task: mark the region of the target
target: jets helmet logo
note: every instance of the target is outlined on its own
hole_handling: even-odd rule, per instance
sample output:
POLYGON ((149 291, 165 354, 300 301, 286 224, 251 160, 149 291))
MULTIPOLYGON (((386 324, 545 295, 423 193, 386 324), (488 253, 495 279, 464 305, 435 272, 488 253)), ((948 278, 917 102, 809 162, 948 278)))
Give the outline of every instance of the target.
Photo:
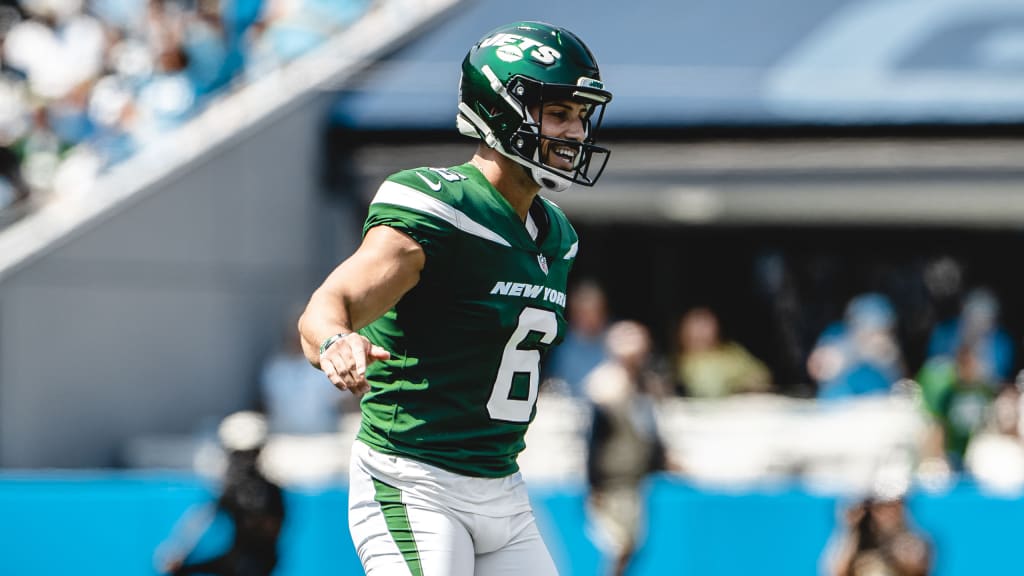
POLYGON ((484 40, 480 43, 481 48, 496 46, 496 54, 498 58, 506 62, 516 62, 528 56, 536 62, 546 66, 552 65, 561 57, 561 53, 554 48, 545 45, 535 40, 511 33, 499 33, 484 40))

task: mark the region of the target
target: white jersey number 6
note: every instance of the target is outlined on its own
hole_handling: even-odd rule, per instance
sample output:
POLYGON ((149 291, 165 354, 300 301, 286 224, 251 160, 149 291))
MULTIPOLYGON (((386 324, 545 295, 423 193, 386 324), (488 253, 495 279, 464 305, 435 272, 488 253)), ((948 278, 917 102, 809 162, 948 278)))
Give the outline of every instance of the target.
POLYGON ((549 345, 557 335, 557 317, 553 311, 534 308, 524 308, 519 316, 517 327, 506 344, 496 378, 487 406, 488 413, 492 419, 513 422, 528 422, 538 395, 540 352, 536 350, 519 349, 532 331, 542 335, 540 342, 549 345), (529 375, 529 389, 525 398, 511 398, 513 386, 517 375, 529 375))

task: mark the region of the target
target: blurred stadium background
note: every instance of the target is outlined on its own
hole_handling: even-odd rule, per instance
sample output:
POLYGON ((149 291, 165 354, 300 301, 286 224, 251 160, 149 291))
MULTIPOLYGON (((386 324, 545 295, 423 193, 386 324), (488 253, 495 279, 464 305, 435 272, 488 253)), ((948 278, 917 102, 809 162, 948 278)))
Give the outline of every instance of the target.
MULTIPOLYGON (((727 334, 769 365, 774 393, 714 399, 671 397, 659 410, 670 448, 686 466, 686 474, 656 476, 649 487, 650 526, 632 574, 817 574, 844 503, 868 493, 886 464, 906 472, 908 510, 935 547, 934 575, 1019 574, 1024 568, 1016 532, 1024 507, 1021 442, 970 473, 928 476, 914 471, 929 420, 912 390, 825 403, 806 366, 818 336, 858 293, 884 293, 893 303, 907 377, 927 363, 929 334, 972 286, 994 292, 1020 368, 1024 285, 1014 258, 1024 250, 1024 5, 1018 0, 849 0, 568 2, 457 0, 3 0, 0 4, 0 441, 0 547, 4 574, 147 574, 186 510, 215 496, 224 461, 215 430, 226 414, 262 406, 261 373, 311 290, 358 242, 364 208, 382 177, 399 168, 461 164, 474 146, 453 129, 460 61, 468 47, 492 26, 520 19, 550 20, 577 32, 595 52, 614 96, 600 139, 614 151, 605 176, 594 189, 575 188, 555 199, 574 220, 584 245, 574 275, 601 283, 615 317, 637 319, 651 328, 659 353, 670 356, 678 315, 697 304, 714 307, 727 334)), ((286 486, 288 516, 282 538, 280 574, 359 574, 345 524, 345 464, 357 418, 344 408, 331 434, 270 436, 267 472, 286 486)), ((586 403, 554 393, 543 395, 522 461, 553 553, 566 576, 600 573, 600 554, 584 528, 586 403)))

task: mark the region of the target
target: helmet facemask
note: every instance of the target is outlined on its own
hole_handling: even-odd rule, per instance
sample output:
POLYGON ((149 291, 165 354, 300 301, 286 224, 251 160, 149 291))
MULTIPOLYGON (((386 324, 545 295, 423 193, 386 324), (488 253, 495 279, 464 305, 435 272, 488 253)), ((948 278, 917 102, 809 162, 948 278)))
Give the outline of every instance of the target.
POLYGON ((539 185, 546 190, 563 191, 574 183, 592 187, 605 168, 610 152, 605 148, 595 145, 594 135, 602 123, 606 100, 598 93, 584 91, 575 86, 549 85, 523 77, 514 77, 510 82, 510 92, 517 95, 524 120, 509 140, 505 155, 524 166, 539 185), (572 101, 586 104, 589 108, 583 120, 584 136, 582 141, 543 135, 544 107, 560 101, 572 101), (575 152, 570 169, 561 169, 549 164, 556 148, 565 146, 575 152), (537 110, 537 119, 530 112, 531 108, 537 110))

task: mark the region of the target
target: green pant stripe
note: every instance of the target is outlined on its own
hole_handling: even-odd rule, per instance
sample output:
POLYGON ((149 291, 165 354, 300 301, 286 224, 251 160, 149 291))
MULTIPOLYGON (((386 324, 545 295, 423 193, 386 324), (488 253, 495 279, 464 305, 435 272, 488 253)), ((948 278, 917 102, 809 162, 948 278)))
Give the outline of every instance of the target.
POLYGON ((402 555, 413 576, 423 576, 420 558, 412 528, 407 513, 406 506, 402 503, 400 490, 374 478, 375 494, 375 499, 380 505, 387 527, 402 555))

